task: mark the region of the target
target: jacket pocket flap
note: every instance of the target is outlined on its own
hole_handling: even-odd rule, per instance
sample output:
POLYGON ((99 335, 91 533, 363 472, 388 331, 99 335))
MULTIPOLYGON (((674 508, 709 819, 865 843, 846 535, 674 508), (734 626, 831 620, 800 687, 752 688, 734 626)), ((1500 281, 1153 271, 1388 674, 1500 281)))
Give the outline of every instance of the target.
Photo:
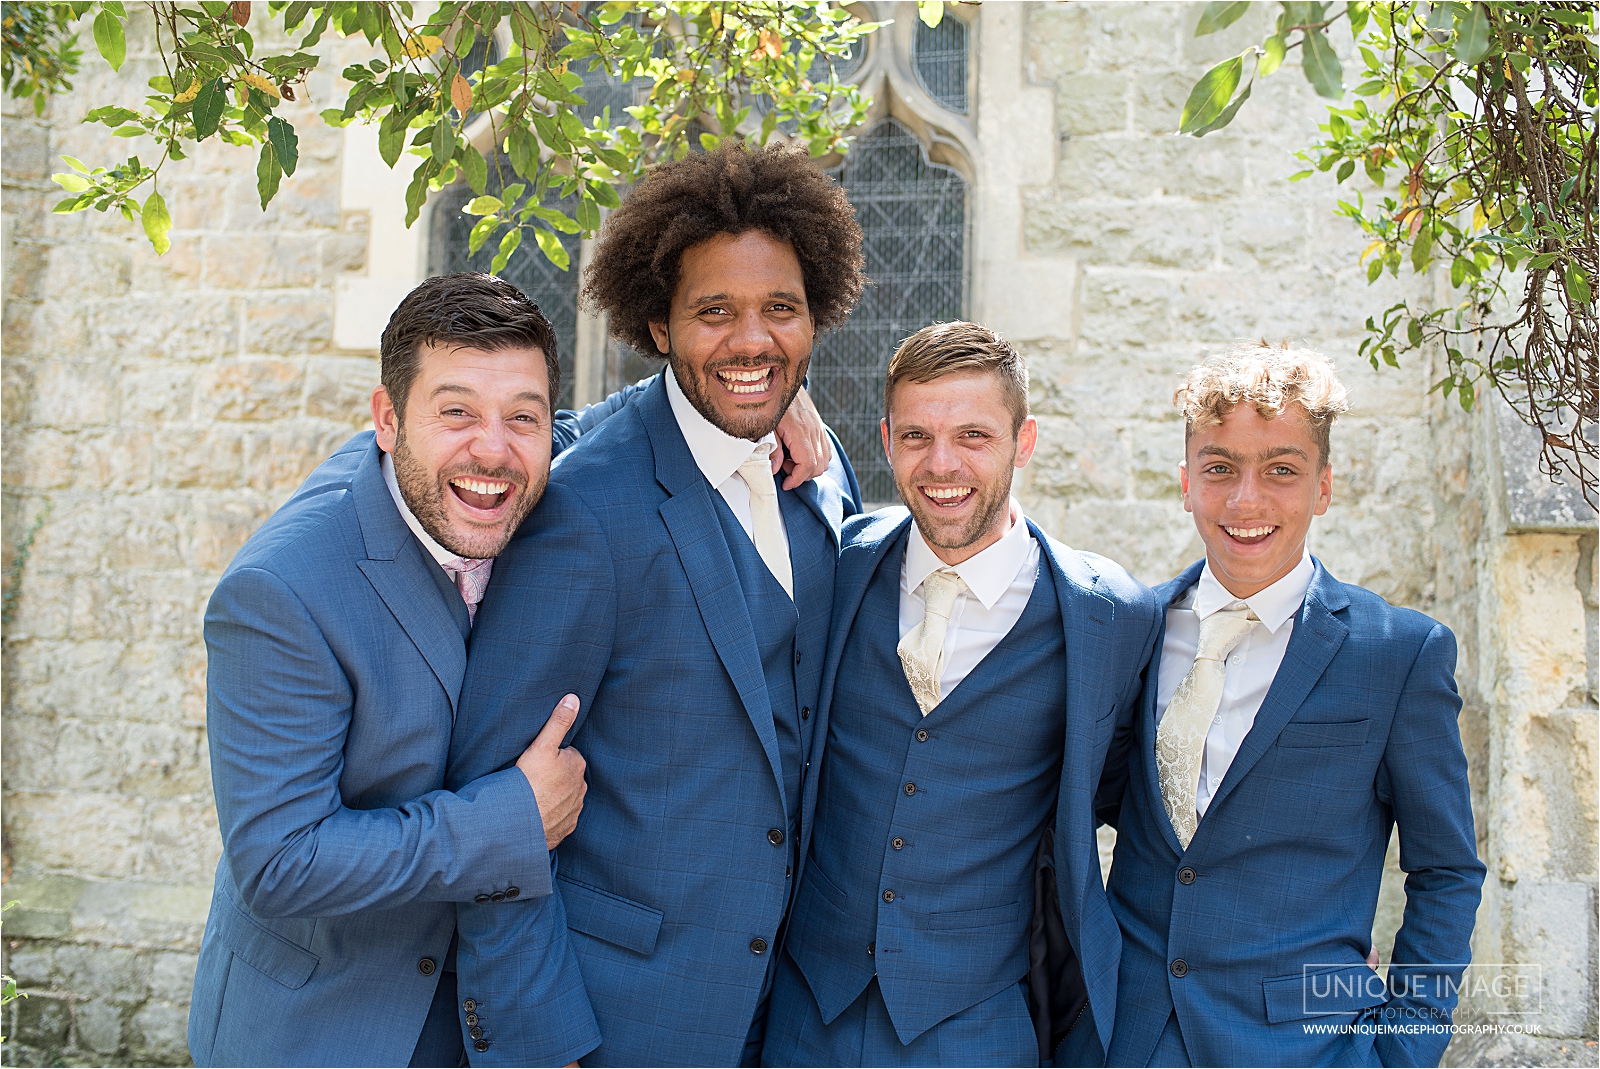
POLYGON ((319 958, 266 928, 232 901, 227 891, 219 888, 216 893, 221 896, 226 907, 225 922, 219 926, 218 935, 231 952, 260 973, 291 990, 299 989, 308 981, 319 962, 319 958))
POLYGON ((556 881, 567 916, 568 927, 642 955, 653 954, 664 914, 660 911, 614 894, 558 875, 556 881))
MULTIPOLYGON (((974 909, 928 914, 926 922, 929 929, 937 931, 951 931, 1003 925, 1014 925, 1025 912, 1024 905, 1020 900, 1008 904, 974 909)), ((1030 902, 1027 910, 1031 910, 1030 902)))
POLYGON ((1313 722, 1291 721, 1284 725, 1277 740, 1280 745, 1301 748, 1337 747, 1362 745, 1366 742, 1371 721, 1365 718, 1359 721, 1341 722, 1313 722))
POLYGON ((1269 978, 1263 981, 1267 1019, 1273 1024, 1319 1016, 1352 1014, 1387 1002, 1388 994, 1384 978, 1365 964, 1361 965, 1308 968, 1301 973, 1269 978))

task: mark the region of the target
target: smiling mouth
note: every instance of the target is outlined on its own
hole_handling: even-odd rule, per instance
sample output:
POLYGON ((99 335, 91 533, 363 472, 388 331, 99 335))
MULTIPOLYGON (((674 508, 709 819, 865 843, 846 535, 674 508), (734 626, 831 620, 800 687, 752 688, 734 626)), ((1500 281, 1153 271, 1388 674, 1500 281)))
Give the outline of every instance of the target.
POLYGON ((449 484, 458 499, 471 508, 481 511, 494 511, 504 504, 512 487, 509 482, 468 477, 454 477, 449 480, 449 484))
POLYGON ((1277 530, 1277 525, 1268 525, 1249 527, 1236 527, 1223 525, 1222 528, 1232 540, 1244 545, 1252 545, 1260 543, 1277 530))
POLYGON ((763 394, 772 387, 774 368, 770 366, 762 369, 736 368, 719 369, 715 374, 722 387, 737 396, 745 397, 763 394))
POLYGON ((954 486, 950 487, 921 487, 921 492, 925 499, 932 503, 935 507, 945 509, 954 509, 960 507, 974 492, 975 488, 970 486, 954 486))

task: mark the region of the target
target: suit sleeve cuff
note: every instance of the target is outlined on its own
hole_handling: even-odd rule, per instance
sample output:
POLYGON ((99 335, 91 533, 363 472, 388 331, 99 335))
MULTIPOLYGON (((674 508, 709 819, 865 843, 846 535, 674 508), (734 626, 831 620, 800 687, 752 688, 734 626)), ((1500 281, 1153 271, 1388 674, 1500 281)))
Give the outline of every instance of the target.
POLYGON ((547 847, 542 819, 531 787, 520 769, 513 767, 475 780, 457 793, 485 812, 499 815, 497 821, 505 836, 505 851, 496 872, 485 873, 482 880, 487 893, 508 887, 517 887, 521 897, 546 896, 553 891, 551 856, 547 847))

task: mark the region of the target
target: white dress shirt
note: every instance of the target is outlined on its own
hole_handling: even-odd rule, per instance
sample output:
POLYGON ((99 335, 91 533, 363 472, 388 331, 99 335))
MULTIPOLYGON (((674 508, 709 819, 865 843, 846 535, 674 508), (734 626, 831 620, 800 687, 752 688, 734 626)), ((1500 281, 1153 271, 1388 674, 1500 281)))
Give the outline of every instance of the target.
MULTIPOLYGON (((738 473, 739 467, 761 443, 772 443, 774 450, 780 448, 773 432, 754 442, 729 435, 706 419, 685 396, 669 365, 665 372, 665 383, 672 412, 697 465, 708 481, 721 495, 753 544, 754 536, 749 487, 738 473)), ((779 515, 783 554, 789 552, 787 533, 780 508, 779 515)))
POLYGON ((899 632, 901 638, 924 620, 926 605, 921 585, 929 574, 940 568, 951 567, 964 581, 968 589, 959 593, 952 609, 944 643, 940 693, 947 697, 1009 632, 1023 614, 1035 585, 1041 550, 1024 520, 1020 505, 1013 499, 1010 504, 1011 527, 998 541, 958 565, 949 566, 939 559, 913 523, 902 565, 899 601, 899 632))
POLYGON ((405 502, 397 482, 391 455, 384 451, 380 462, 384 481, 405 523, 416 536, 427 551, 441 566, 458 562, 464 559, 446 549, 427 533, 405 502))
POLYGON ((1207 562, 1198 582, 1173 602, 1167 611, 1166 628, 1159 667, 1156 718, 1159 724, 1178 687, 1195 663, 1201 621, 1219 610, 1248 606, 1260 620, 1226 658, 1223 698, 1207 735, 1196 796, 1196 810, 1202 817, 1251 727, 1277 672, 1292 634, 1293 620, 1303 602, 1315 568, 1307 552, 1293 570, 1272 585, 1246 599, 1237 599, 1216 579, 1207 562))

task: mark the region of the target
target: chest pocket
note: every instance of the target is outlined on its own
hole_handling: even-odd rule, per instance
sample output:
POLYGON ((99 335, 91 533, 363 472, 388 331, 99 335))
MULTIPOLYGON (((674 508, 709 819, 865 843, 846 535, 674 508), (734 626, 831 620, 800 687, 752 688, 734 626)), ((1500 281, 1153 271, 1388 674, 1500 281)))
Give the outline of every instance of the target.
POLYGON ((1277 738, 1277 745, 1299 749, 1315 749, 1349 747, 1363 745, 1367 740, 1371 722, 1369 718, 1357 721, 1337 722, 1308 722, 1292 721, 1284 726, 1277 738))

